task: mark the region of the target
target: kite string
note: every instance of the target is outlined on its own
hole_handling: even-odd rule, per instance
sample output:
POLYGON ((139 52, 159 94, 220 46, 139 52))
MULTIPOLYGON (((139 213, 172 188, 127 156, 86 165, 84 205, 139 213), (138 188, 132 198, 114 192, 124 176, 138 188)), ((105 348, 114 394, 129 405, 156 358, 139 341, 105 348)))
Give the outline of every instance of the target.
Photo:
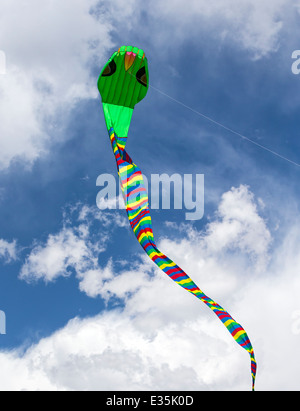
POLYGON ((155 87, 151 85, 150 86, 152 89, 173 101, 187 109, 207 120, 216 125, 234 134, 247 141, 268 152, 300 168, 300 164, 299 164, 288 158, 274 151, 263 145, 258 143, 253 140, 234 130, 198 111, 171 96, 155 87))

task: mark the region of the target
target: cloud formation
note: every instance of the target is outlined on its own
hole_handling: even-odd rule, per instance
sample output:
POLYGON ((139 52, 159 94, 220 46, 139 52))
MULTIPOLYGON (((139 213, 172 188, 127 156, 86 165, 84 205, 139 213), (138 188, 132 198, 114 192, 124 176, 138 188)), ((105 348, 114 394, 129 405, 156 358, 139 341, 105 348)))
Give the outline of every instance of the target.
MULTIPOLYGON (((251 386, 249 356, 236 345, 227 331, 206 307, 171 281, 152 265, 145 255, 136 260, 131 269, 117 270, 112 258, 103 269, 94 260, 99 250, 95 245, 90 255, 86 250, 90 236, 87 227, 93 212, 91 208, 84 206, 77 209, 77 219, 82 219, 75 243, 73 235, 66 228, 56 235, 50 236, 46 243, 34 248, 25 265, 34 277, 41 278, 39 266, 33 258, 45 256, 43 279, 54 279, 64 271, 60 268, 70 263, 76 271, 80 290, 92 297, 99 296, 107 301, 118 298, 122 302, 123 308, 104 311, 101 315, 86 319, 75 318, 62 329, 34 345, 22 355, 15 351, 0 354, 6 375, 0 373, 1 386, 16 389, 85 390, 160 390, 202 390, 247 390, 251 386), (66 260, 59 255, 56 268, 47 264, 48 258, 58 245, 66 260), (6 378, 18 369, 18 378, 6 378), (72 246, 77 252, 81 262, 71 252, 72 246)), ((297 275, 300 265, 296 250, 300 234, 296 229, 289 233, 279 249, 275 250, 273 260, 267 264, 265 259, 272 239, 266 223, 259 214, 256 200, 248 187, 240 186, 223 194, 216 214, 204 232, 198 232, 190 226, 178 227, 182 237, 177 241, 166 238, 159 242, 161 249, 181 264, 201 288, 222 305, 245 327, 253 343, 259 366, 257 389, 295 389, 297 384, 295 360, 299 336, 297 332, 299 319, 297 315, 299 309, 297 293, 300 283, 297 275), (222 229, 231 231, 230 237, 219 235, 222 229), (263 277, 257 267, 266 270, 263 277), (229 221, 235 229, 228 229, 229 221), (256 244, 261 237, 260 248, 256 244), (213 237, 218 245, 213 246, 213 237)), ((104 216, 103 224, 113 228, 104 216)))
POLYGON ((67 0, 63 2, 46 0, 42 3, 36 0, 24 3, 13 0, 9 2, 2 2, 0 6, 0 35, 2 39, 1 47, 6 56, 7 66, 6 75, 1 76, 0 89, 0 112, 1 116, 0 133, 0 170, 6 169, 16 159, 27 165, 32 164, 38 157, 46 152, 54 141, 58 139, 72 109, 77 102, 87 98, 97 97, 96 80, 91 75, 91 67, 93 62, 100 64, 106 51, 112 44, 109 33, 111 28, 106 19, 94 16, 93 9, 97 5, 97 0, 67 0))
MULTIPOLYGON (((277 51, 280 44, 279 40, 282 29, 287 28, 291 21, 294 8, 293 1, 275 0, 271 2, 255 0, 242 0, 238 2, 231 0, 220 1, 214 0, 208 2, 204 0, 190 0, 188 8, 184 0, 174 0, 162 2, 155 0, 153 7, 147 9, 148 13, 157 24, 159 20, 165 22, 160 26, 156 25, 157 31, 152 33, 158 43, 162 46, 162 39, 171 43, 185 42, 187 38, 195 38, 200 35, 209 38, 215 37, 220 45, 225 44, 231 44, 249 52, 249 58, 258 59, 267 56, 271 53, 277 51), (290 7, 291 13, 286 12, 290 7)), ((212 59, 214 54, 212 49, 212 59)))
POLYGON ((68 277, 74 272, 79 279, 88 272, 91 277, 92 270, 98 269, 98 257, 100 253, 106 250, 106 244, 108 240, 108 230, 113 231, 113 226, 120 227, 124 227, 124 219, 117 214, 115 219, 112 219, 110 213, 105 214, 101 212, 95 207, 89 207, 85 205, 77 204, 64 212, 62 229, 58 233, 49 235, 45 243, 36 243, 27 258, 21 269, 19 278, 28 282, 42 280, 46 282, 54 282, 59 276, 68 277), (97 232, 93 234, 93 226, 100 224, 102 232, 100 237, 97 232))
MULTIPOLYGON (((91 76, 91 69, 96 63, 100 68, 106 57, 106 53, 114 44, 111 37, 113 27, 118 26, 125 37, 131 37, 133 33, 141 32, 142 38, 147 38, 151 35, 153 47, 165 50, 175 44, 215 33, 219 44, 234 44, 249 52, 249 58, 262 58, 277 50, 279 46, 279 35, 284 28, 288 28, 293 20, 293 12, 287 13, 287 2, 283 0, 265 1, 242 0, 237 3, 233 0, 219 1, 190 1, 188 9, 184 0, 176 0, 161 2, 154 0, 152 7, 145 9, 144 4, 135 0, 127 1, 125 8, 123 1, 104 1, 100 3, 95 0, 67 0, 63 2, 46 0, 42 4, 36 0, 24 3, 13 0, 9 2, 2 2, 0 6, 0 35, 2 39, 1 47, 6 56, 7 66, 6 75, 1 76, 0 91, 0 112, 2 120, 0 126, 0 170, 6 169, 15 159, 30 166, 38 158, 48 152, 53 142, 65 137, 62 132, 75 104, 84 99, 97 97, 96 79, 91 76), (147 15, 147 24, 143 24, 142 15, 147 15)), ((291 10, 294 10, 292 1, 289 0, 291 10)))
POLYGON ((17 242, 15 241, 11 242, 5 241, 7 240, 0 239, 0 259, 3 259, 5 263, 8 263, 17 259, 17 242))

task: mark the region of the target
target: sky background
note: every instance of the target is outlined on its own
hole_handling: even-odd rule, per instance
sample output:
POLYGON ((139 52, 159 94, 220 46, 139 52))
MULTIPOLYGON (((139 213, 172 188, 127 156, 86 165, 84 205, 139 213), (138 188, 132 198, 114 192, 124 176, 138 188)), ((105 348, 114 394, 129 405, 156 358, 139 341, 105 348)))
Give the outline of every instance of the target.
POLYGON ((292 73, 292 52, 299 49, 300 2, 291 0, 187 0, 141 1, 51 0, 2 0, 0 6, 0 49, 6 54, 6 74, 0 76, 0 308, 6 315, 6 335, 0 335, 0 390, 250 390, 251 384, 249 356, 236 343, 211 311, 161 273, 146 256, 131 232, 124 210, 99 210, 96 205, 98 175, 106 173, 116 175, 116 167, 105 124, 96 82, 105 62, 122 45, 133 45, 143 49, 148 57, 151 85, 147 97, 134 110, 127 150, 146 176, 153 174, 205 174, 205 215, 200 221, 185 221, 185 210, 152 210, 154 234, 160 249, 184 269, 204 292, 225 308, 246 329, 254 348, 258 365, 256 390, 299 390, 300 292, 300 245, 299 208, 300 142, 299 138, 300 76, 292 73), (203 114, 286 158, 280 158, 195 113, 203 114))

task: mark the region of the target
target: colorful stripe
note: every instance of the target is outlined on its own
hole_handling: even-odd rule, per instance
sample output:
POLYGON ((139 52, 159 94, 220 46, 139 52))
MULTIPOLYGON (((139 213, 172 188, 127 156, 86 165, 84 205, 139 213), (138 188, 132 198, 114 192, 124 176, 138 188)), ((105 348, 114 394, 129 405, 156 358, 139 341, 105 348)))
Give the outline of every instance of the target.
POLYGON ((157 249, 154 239, 147 193, 145 188, 141 171, 134 163, 125 150, 127 137, 119 138, 111 127, 109 134, 116 161, 125 203, 129 221, 133 231, 139 242, 152 261, 175 282, 206 304, 217 316, 223 323, 237 343, 245 349, 249 353, 251 361, 252 389, 254 390, 257 365, 255 360, 254 351, 250 341, 243 327, 239 324, 219 305, 213 300, 204 294, 185 272, 171 260, 157 249))

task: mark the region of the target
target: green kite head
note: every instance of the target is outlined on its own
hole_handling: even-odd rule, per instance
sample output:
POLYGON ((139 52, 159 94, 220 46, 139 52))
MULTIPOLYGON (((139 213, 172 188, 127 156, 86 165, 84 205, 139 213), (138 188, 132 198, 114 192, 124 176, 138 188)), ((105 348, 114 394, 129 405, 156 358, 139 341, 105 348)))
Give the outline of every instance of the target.
POLYGON ((104 67, 100 75, 98 82, 98 88, 102 98, 103 107, 106 123, 108 130, 113 129, 119 137, 127 137, 134 107, 139 102, 146 96, 149 85, 148 63, 143 50, 130 46, 122 46, 118 51, 114 53, 104 67))
POLYGON ((133 109, 135 105, 143 99, 147 93, 149 85, 149 81, 148 66, 144 51, 135 47, 129 46, 123 46, 116 52, 112 56, 103 68, 98 81, 98 88, 102 98, 103 103, 127 107, 133 109))

